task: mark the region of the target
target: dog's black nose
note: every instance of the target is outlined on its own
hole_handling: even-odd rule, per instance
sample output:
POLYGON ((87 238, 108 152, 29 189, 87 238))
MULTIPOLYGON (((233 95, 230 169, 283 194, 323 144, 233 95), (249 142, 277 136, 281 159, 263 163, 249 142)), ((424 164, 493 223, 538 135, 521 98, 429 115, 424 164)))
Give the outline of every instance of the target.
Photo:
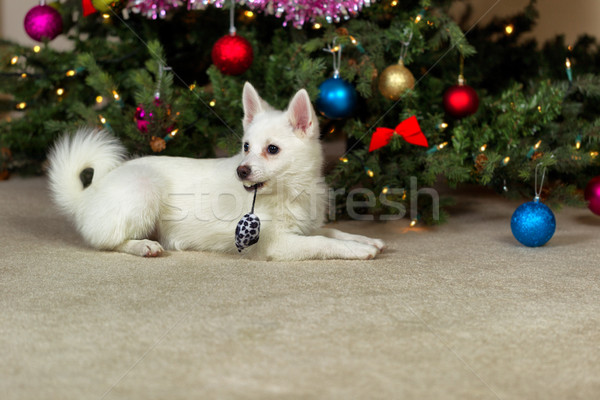
POLYGON ((237 169, 237 174, 240 179, 246 179, 251 173, 251 168, 245 165, 240 165, 237 169))

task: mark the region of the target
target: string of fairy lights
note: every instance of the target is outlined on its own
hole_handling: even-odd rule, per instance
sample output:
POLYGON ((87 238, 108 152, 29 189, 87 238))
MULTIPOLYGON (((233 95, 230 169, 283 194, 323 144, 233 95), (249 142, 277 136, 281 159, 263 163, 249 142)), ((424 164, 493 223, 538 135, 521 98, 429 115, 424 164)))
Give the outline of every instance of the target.
MULTIPOLYGON (((565 70, 570 86, 573 81, 573 76, 572 63, 567 56, 565 63, 565 70)), ((443 142, 432 147, 425 152, 428 154, 432 154, 445 148, 449 142, 443 142)), ((357 47, 361 53, 365 53, 365 49, 355 37, 349 34, 350 43, 357 47)), ((532 146, 527 154, 527 158, 531 159, 543 141, 539 140, 532 146)), ((70 69, 65 72, 66 77, 71 78, 84 71, 82 67, 74 69, 70 69)), ((110 94, 113 99, 123 108, 123 103, 117 90, 113 89, 110 94)), ((15 109, 19 111, 23 111, 27 109, 28 105, 27 101, 20 101, 15 104, 15 109)), ((505 35, 509 35, 513 34, 515 29, 513 24, 507 24, 504 28, 505 35)), ((62 87, 57 87, 55 92, 59 100, 66 94, 66 90, 62 87)), ((10 64, 15 67, 23 56, 15 55, 10 59, 10 64)), ((254 12, 246 9, 243 13, 246 18, 251 19, 255 16, 254 12)), ((582 134, 578 134, 576 140, 575 146, 578 151, 581 146, 582 134)), ((111 126, 101 114, 98 118, 106 128, 111 126)), ((23 80, 31 76, 29 73, 25 71, 17 73, 23 80)), ((99 94, 96 98, 96 103, 100 104, 104 102, 105 97, 99 94)), ((366 166, 365 168, 366 174, 373 179, 374 172, 366 166)), ((34 53, 39 53, 42 49, 40 45, 35 45, 32 49, 34 53)), ((422 19, 423 15, 421 12, 415 17, 414 22, 417 23, 422 19)), ((316 21, 312 26, 313 29, 321 29, 322 25, 316 21)), ((438 127, 441 131, 449 125, 443 121, 438 127)), ((510 157, 506 156, 501 163, 506 166, 510 161, 510 157)), ((208 104, 212 107, 216 107, 216 99, 211 99, 208 104)), ((106 20, 111 18, 110 14, 106 13, 102 13, 102 18, 106 20)), ((598 151, 591 151, 589 156, 598 157, 598 151)), ((486 150, 488 144, 483 144, 480 149, 482 153, 486 150)), ((393 0, 389 5, 393 7, 399 5, 397 1, 393 0)), ((339 161, 347 162, 347 157, 342 157, 339 161)), ((194 90, 195 85, 191 85, 189 90, 194 90)), ((168 135, 170 140, 175 135, 168 135)), ((542 112, 539 105, 537 111, 542 112)))
MULTIPOLYGON (((112 127, 107 118, 103 115, 102 110, 107 106, 110 99, 122 109, 125 105, 121 96, 117 89, 113 88, 104 93, 97 94, 93 100, 100 108, 97 118, 102 127, 112 132, 112 127)), ((67 94, 66 83, 62 79, 53 90, 57 97, 57 101, 62 101, 67 94)), ((82 74, 86 69, 83 67, 71 68, 59 74, 65 79, 73 78, 82 74)), ((12 67, 16 68, 20 67, 21 62, 27 58, 30 54, 24 53, 25 54, 12 56, 9 63, 12 67)), ((33 74, 26 72, 23 67, 23 71, 12 73, 3 73, 2 76, 18 76, 23 79, 37 77, 41 74, 33 74)), ((26 101, 17 101, 14 106, 15 110, 24 112, 32 105, 26 101)), ((175 137, 180 130, 176 128, 168 131, 166 136, 162 139, 167 142, 175 137)), ((42 52, 42 47, 36 44, 31 50, 36 54, 42 52)), ((216 106, 216 100, 212 99, 208 104, 212 107, 216 106)), ((193 91, 197 85, 193 84, 188 88, 193 91)), ((57 71, 49 71, 45 74, 53 73, 57 71)), ((192 125, 199 121, 197 119, 192 125)), ((189 126, 183 129, 187 130, 189 126)))
MULTIPOLYGON (((94 100, 99 105, 105 104, 110 99, 120 107, 124 107, 123 100, 117 89, 113 88, 109 92, 98 94, 94 100)), ((542 144, 542 140, 538 140, 529 147, 526 157, 530 160, 535 159, 537 152, 542 144)), ((75 78, 86 70, 82 66, 64 71, 64 78, 75 78)), ((570 86, 573 82, 573 72, 571 60, 568 56, 565 61, 565 72, 570 86)), ((433 146, 426 150, 426 154, 431 155, 448 147, 449 143, 445 141, 433 146)), ((22 55, 14 55, 10 60, 10 65, 17 69, 22 64, 22 60, 27 58, 27 54, 22 55)), ((67 94, 67 88, 60 82, 54 90, 60 102, 67 94)), ((366 53, 365 49, 354 36, 348 34, 349 43, 355 46, 361 54, 366 53)), ((98 113, 98 120, 105 129, 112 130, 110 123, 102 113, 103 106, 98 113)), ((11 76, 19 76, 22 80, 36 76, 29 73, 23 67, 22 71, 14 72, 11 76)), ((15 107, 16 111, 24 111, 30 106, 25 99, 16 102, 15 107)), ((168 132, 163 139, 167 142, 175 137, 180 130, 175 128, 168 132)), ((374 171, 359 160, 363 166, 366 175, 372 179, 376 178, 374 171)), ((515 31, 514 24, 507 24, 504 28, 505 35, 512 35, 515 31)), ((578 133, 574 146, 576 150, 580 150, 582 142, 582 135, 578 133)), ((255 13, 249 9, 242 13, 245 18, 250 20, 255 17, 255 13)), ((511 161, 510 156, 506 155, 501 162, 502 167, 508 165, 511 161)), ((449 126, 445 121, 436 126, 441 132, 449 126)), ((43 48, 39 45, 35 45, 32 49, 34 54, 40 53, 43 48)), ((418 24, 424 17, 423 12, 417 15, 413 21, 418 24)), ((480 154, 484 154, 488 148, 488 144, 484 144, 479 147, 480 154)), ((321 29, 323 25, 319 22, 313 22, 311 28, 316 29, 321 29)), ((588 153, 593 159, 599 155, 598 151, 593 150, 588 153)), ((109 13, 102 13, 102 18, 107 21, 112 17, 109 13)), ((212 99, 208 103, 211 108, 216 106, 216 100, 212 99)), ((343 163, 349 163, 348 157, 344 156, 339 159, 343 163)), ((398 1, 394 0, 388 4, 393 7, 398 6, 398 1)), ((385 185, 382 190, 385 195, 390 188, 385 185)), ((196 86, 192 85, 188 88, 193 91, 196 86)), ((538 105, 538 112, 543 112, 542 108, 538 105)), ((582 158, 574 154, 573 159, 582 158)), ((403 199, 407 197, 405 192, 403 199)))

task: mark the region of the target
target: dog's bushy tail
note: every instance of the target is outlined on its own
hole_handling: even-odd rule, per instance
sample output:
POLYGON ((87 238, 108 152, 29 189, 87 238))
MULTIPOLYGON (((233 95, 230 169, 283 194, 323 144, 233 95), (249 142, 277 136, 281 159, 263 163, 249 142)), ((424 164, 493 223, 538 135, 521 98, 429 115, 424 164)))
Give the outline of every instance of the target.
POLYGON ((78 130, 74 135, 66 134, 57 141, 48 154, 49 167, 48 174, 51 193, 56 204, 69 215, 78 209, 77 205, 81 200, 84 190, 94 182, 100 179, 124 161, 126 154, 125 148, 114 136, 103 130, 84 128, 78 130))

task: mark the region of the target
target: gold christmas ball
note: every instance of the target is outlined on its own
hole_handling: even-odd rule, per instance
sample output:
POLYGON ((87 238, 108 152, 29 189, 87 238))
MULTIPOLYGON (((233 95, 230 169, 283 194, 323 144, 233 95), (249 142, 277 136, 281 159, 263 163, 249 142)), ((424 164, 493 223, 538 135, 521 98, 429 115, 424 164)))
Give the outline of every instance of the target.
POLYGON ((380 74, 378 87, 381 94, 385 97, 392 100, 398 100, 403 92, 414 87, 415 79, 411 72, 403 65, 402 61, 398 61, 400 63, 389 66, 380 74))

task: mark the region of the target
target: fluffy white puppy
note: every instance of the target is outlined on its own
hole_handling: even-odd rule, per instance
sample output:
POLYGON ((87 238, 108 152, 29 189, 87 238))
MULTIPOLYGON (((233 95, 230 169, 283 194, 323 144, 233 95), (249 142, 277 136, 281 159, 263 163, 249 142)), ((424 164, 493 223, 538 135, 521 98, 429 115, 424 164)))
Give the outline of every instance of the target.
POLYGON ((79 232, 90 245, 99 249, 119 251, 141 256, 158 256, 165 250, 198 250, 237 253, 234 238, 237 222, 250 208, 255 189, 257 193, 255 212, 261 219, 260 241, 243 251, 246 256, 258 259, 285 260, 320 259, 371 259, 383 249, 384 243, 380 240, 323 228, 328 193, 322 174, 322 155, 317 118, 306 91, 302 89, 295 94, 285 111, 274 110, 260 98, 253 86, 246 82, 243 93, 244 129, 241 152, 231 158, 213 159, 197 159, 161 156, 150 156, 127 160, 124 147, 106 131, 80 130, 73 135, 64 135, 49 153, 49 181, 54 200, 73 221, 79 232))

